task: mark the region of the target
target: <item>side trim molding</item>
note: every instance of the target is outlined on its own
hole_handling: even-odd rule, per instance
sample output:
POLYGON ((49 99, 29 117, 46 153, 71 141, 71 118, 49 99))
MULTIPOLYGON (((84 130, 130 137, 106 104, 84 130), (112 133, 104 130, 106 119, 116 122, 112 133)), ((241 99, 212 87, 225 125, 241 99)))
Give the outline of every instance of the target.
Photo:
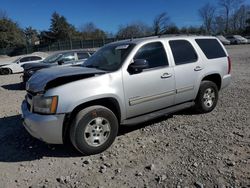
POLYGON ((176 94, 175 93, 175 90, 172 90, 162 93, 154 95, 142 97, 137 97, 130 99, 129 100, 129 105, 132 106, 146 102, 154 100, 165 97, 172 95, 176 94))
POLYGON ((186 86, 188 87, 184 87, 176 90, 177 95, 178 93, 182 93, 187 91, 195 89, 194 88, 194 86, 186 86))

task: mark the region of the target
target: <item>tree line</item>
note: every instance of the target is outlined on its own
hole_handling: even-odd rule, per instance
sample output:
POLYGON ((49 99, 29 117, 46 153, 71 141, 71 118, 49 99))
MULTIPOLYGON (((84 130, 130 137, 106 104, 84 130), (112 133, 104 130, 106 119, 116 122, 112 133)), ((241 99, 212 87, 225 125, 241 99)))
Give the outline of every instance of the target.
POLYGON ((70 24, 64 16, 54 12, 51 16, 50 25, 49 29, 39 32, 31 26, 23 29, 18 24, 18 23, 9 18, 6 12, 0 10, 0 48, 21 47, 19 46, 34 45, 38 41, 42 44, 48 44, 59 41, 74 40, 90 40, 112 38, 122 39, 167 34, 203 34, 216 35, 221 34, 225 35, 230 34, 237 34, 250 35, 250 5, 245 5, 243 0, 218 0, 217 6, 210 3, 206 4, 199 9, 197 13, 202 21, 202 26, 177 27, 171 20, 168 14, 165 12, 155 16, 152 25, 148 25, 142 22, 135 22, 125 25, 120 25, 118 30, 115 34, 106 32, 102 29, 97 27, 93 22, 86 23, 77 29, 74 25, 70 24))

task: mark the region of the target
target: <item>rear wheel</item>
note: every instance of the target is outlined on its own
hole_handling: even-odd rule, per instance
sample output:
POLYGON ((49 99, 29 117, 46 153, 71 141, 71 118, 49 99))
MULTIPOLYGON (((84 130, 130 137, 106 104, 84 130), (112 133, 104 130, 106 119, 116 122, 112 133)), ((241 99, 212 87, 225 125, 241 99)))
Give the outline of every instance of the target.
POLYGON ((208 81, 202 81, 200 87, 198 94, 195 101, 195 110, 201 113, 206 113, 210 112, 216 107, 218 99, 218 90, 217 86, 214 82, 208 81))
POLYGON ((112 111, 105 107, 101 106, 91 106, 80 111, 77 115, 70 128, 70 139, 75 148, 79 150, 82 154, 90 155, 99 153, 105 150, 113 143, 118 132, 118 121, 116 117, 112 111))

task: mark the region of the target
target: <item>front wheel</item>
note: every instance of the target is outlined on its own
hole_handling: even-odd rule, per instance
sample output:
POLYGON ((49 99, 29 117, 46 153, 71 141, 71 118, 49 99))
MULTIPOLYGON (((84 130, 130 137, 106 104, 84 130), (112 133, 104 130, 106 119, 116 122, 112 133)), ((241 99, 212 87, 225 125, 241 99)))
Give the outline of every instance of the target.
POLYGON ((90 155, 100 153, 108 148, 113 143, 118 132, 118 122, 117 118, 113 112, 107 108, 102 106, 92 106, 86 108, 82 110, 77 114, 75 119, 72 124, 70 130, 70 139, 75 148, 85 155, 90 155))
POLYGON ((195 101, 195 110, 199 112, 200 113, 206 113, 210 112, 216 107, 218 99, 218 89, 217 85, 213 82, 209 81, 202 81, 200 87, 199 91, 195 101))
POLYGON ((8 68, 3 68, 0 70, 0 74, 4 75, 8 75, 12 73, 12 70, 8 68))

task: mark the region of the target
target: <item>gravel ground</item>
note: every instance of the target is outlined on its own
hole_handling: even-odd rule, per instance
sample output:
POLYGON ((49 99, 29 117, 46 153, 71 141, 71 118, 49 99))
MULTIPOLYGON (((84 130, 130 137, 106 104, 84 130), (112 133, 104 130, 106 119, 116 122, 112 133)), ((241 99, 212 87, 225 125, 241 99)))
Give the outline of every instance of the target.
POLYGON ((90 156, 82 156, 69 146, 48 145, 33 138, 26 132, 21 123, 20 106, 25 94, 20 85, 20 74, 0 77, 0 187, 118 187, 220 187, 250 187, 250 94, 250 45, 243 46, 228 46, 228 51, 232 59, 233 81, 229 87, 221 92, 218 104, 215 110, 208 114, 192 114, 189 109, 169 117, 165 117, 130 128, 122 128, 116 140, 111 148, 101 154, 90 156))

